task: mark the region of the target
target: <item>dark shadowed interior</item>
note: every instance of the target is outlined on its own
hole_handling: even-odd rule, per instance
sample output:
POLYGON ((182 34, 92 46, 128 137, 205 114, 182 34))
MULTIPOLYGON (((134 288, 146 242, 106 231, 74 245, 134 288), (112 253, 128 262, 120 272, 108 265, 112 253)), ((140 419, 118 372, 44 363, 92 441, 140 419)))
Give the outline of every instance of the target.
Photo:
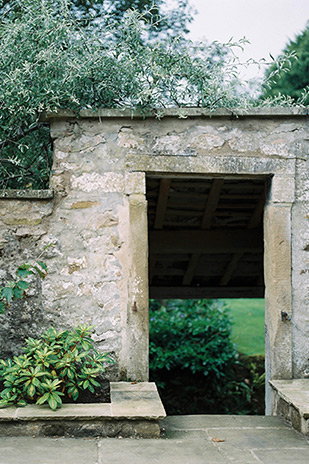
POLYGON ((149 239, 149 278, 150 298, 262 298, 264 294, 263 259, 263 211, 266 199, 267 178, 263 177, 223 177, 201 178, 176 176, 170 177, 154 175, 147 178, 148 221, 149 239))

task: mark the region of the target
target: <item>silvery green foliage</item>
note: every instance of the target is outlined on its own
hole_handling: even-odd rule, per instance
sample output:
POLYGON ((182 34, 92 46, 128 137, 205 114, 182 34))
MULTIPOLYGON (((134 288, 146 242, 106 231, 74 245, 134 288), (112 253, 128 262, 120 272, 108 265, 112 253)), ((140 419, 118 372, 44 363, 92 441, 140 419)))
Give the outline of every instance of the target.
POLYGON ((93 28, 81 27, 72 14, 67 0, 17 0, 11 4, 22 14, 1 14, 0 30, 0 188, 44 188, 48 183, 51 161, 51 152, 48 128, 39 120, 42 113, 64 108, 78 111, 83 108, 118 108, 125 107, 145 113, 155 108, 196 106, 212 110, 218 107, 233 108, 246 108, 254 103, 242 87, 237 75, 239 63, 232 49, 243 44, 230 42, 226 44, 195 45, 180 37, 157 41, 145 42, 148 26, 137 11, 128 11, 123 22, 108 26, 104 22, 93 28))

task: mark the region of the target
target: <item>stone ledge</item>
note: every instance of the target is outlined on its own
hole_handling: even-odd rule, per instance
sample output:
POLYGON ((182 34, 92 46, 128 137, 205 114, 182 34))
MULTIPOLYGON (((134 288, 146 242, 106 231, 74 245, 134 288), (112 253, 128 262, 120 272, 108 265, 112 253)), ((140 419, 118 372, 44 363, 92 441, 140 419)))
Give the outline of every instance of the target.
POLYGON ((0 199, 5 199, 28 200, 48 200, 53 199, 54 195, 54 191, 52 189, 40 190, 30 190, 0 189, 0 199))
POLYGON ((293 379, 291 380, 272 380, 269 382, 272 388, 272 408, 274 415, 278 415, 290 422, 293 428, 309 436, 309 379, 293 379))
POLYGON ((24 408, 18 407, 11 407, 0 410, 0 435, 11 436, 52 436, 56 435, 63 436, 93 436, 112 437, 119 436, 153 438, 157 438, 160 434, 159 420, 167 416, 154 383, 142 382, 143 383, 111 382, 111 403, 97 404, 64 404, 61 409, 53 411, 46 405, 39 406, 35 405, 28 405, 24 408))
POLYGON ((206 108, 178 108, 156 109, 150 110, 144 114, 134 110, 126 109, 109 109, 105 108, 99 109, 82 109, 79 113, 69 110, 60 110, 56 112, 52 112, 42 115, 41 118, 44 122, 54 119, 81 118, 122 118, 139 119, 152 118, 175 117, 183 118, 190 117, 205 117, 209 118, 222 117, 254 117, 265 118, 288 117, 304 117, 308 115, 308 109, 304 107, 270 107, 266 108, 236 109, 231 109, 219 108, 213 111, 206 108))

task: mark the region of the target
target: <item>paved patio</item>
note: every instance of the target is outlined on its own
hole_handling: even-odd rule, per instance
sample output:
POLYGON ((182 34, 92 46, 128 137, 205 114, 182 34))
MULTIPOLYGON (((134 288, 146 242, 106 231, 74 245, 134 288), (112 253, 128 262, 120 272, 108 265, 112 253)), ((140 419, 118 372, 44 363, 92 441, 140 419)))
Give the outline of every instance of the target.
POLYGON ((251 416, 222 416, 198 415, 196 416, 171 416, 163 420, 161 425, 165 430, 161 439, 127 439, 115 438, 95 439, 7 437, 0 438, 0 464, 53 464, 57 463, 66 464, 163 464, 223 464, 227 463, 244 464, 309 464, 309 440, 289 427, 277 417, 251 416))

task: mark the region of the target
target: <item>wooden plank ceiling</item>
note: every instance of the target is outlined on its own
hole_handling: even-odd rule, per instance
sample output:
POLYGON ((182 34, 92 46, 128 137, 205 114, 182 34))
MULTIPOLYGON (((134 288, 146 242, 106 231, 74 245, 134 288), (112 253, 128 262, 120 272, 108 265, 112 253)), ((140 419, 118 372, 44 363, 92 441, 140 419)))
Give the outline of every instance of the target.
POLYGON ((149 277, 151 298, 237 298, 264 297, 263 263, 263 210, 265 202, 265 179, 212 178, 208 179, 149 177, 147 184, 149 242, 149 277))

